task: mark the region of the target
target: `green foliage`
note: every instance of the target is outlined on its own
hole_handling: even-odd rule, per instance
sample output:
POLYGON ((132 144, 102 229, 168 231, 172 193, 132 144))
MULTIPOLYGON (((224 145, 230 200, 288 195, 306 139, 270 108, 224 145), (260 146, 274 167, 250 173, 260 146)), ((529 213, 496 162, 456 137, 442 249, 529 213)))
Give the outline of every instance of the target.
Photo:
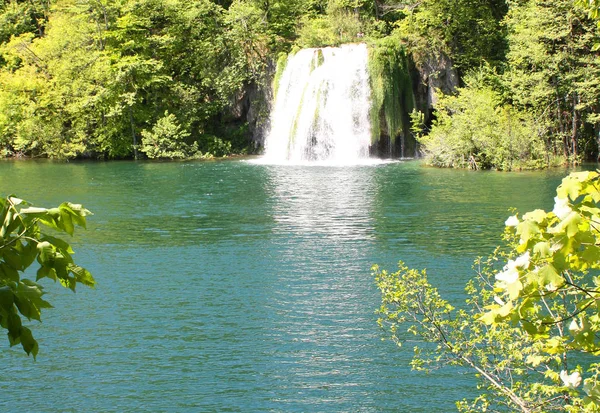
POLYGON ((582 8, 588 11, 590 18, 596 20, 600 20, 600 0, 576 0, 575 3, 577 6, 582 8))
POLYGON ((513 2, 506 18, 509 48, 507 56, 508 69, 504 76, 509 99, 520 109, 532 112, 557 152, 562 152, 565 158, 578 157, 582 149, 590 154, 590 138, 590 127, 598 128, 598 110, 597 103, 600 96, 600 59, 597 53, 591 53, 598 38, 598 26, 586 17, 586 12, 574 6, 571 1, 563 0, 539 1, 531 0, 526 2, 513 2))
MULTIPOLYGON (((190 141, 200 139, 230 104, 232 98, 248 82, 261 76, 264 71, 269 39, 264 32, 263 12, 249 2, 235 1, 228 11, 208 0, 194 2, 153 0, 127 0, 112 3, 65 0, 57 0, 47 14, 47 21, 41 31, 29 23, 28 17, 16 26, 2 26, 11 34, 0 38, 0 149, 6 155, 43 156, 61 158, 89 156, 115 158, 136 155, 142 130, 150 131, 166 111, 174 115, 190 134, 190 141)), ((0 11, 0 19, 14 20, 13 8, 24 9, 21 3, 12 2, 0 11)))
POLYGON ((482 71, 467 78, 467 87, 457 89, 457 95, 442 95, 435 106, 436 116, 429 133, 418 138, 428 162, 433 165, 447 167, 508 170, 536 168, 548 166, 550 161, 540 132, 536 132, 537 126, 534 117, 523 111, 519 112, 511 106, 502 102, 501 96, 491 87, 487 85, 482 71))
POLYGON ((151 130, 142 130, 142 138, 140 151, 146 154, 149 159, 162 159, 166 158, 171 159, 192 157, 198 154, 197 143, 189 145, 184 142, 185 138, 189 137, 190 133, 184 130, 178 122, 176 116, 167 112, 160 118, 151 130))
POLYGON ((335 35, 329 18, 325 16, 316 16, 318 17, 305 16, 302 21, 299 31, 299 38, 296 42, 302 47, 321 47, 335 45, 339 43, 335 35))
POLYGON ((327 15, 329 19, 333 36, 336 41, 336 44, 348 43, 357 41, 364 30, 362 21, 360 15, 357 10, 361 1, 338 1, 332 0, 329 4, 327 15))
MULTIPOLYGON (((430 163, 440 166, 486 168, 493 168, 505 170, 542 167, 561 162, 577 162, 582 152, 589 156, 596 152, 599 116, 597 103, 600 96, 600 58, 593 52, 598 34, 596 24, 589 20, 581 9, 574 8, 572 2, 564 0, 541 1, 530 0, 519 2, 509 2, 509 8, 504 21, 507 32, 506 39, 508 46, 503 73, 498 75, 485 66, 477 72, 471 72, 462 79, 466 86, 457 90, 458 96, 444 97, 436 104, 436 118, 429 134, 419 137, 430 163), (482 72, 487 79, 481 82, 482 72)), ((440 46, 440 50, 456 59, 456 54, 451 49, 440 46)))
POLYGON ((231 154, 232 148, 232 143, 220 138, 213 135, 203 135, 199 141, 200 147, 203 151, 211 156, 221 157, 226 156, 231 154))
POLYGON ((478 275, 466 288, 468 299, 462 309, 454 309, 427 281, 426 273, 409 269, 401 263, 399 271, 392 274, 374 267, 377 283, 382 293, 381 324, 387 328, 396 342, 401 343, 408 339, 405 331, 435 345, 417 347, 412 365, 418 370, 444 365, 466 366, 476 372, 482 393, 473 401, 461 401, 457 405, 461 411, 584 412, 594 412, 600 410, 600 369, 596 359, 600 351, 599 269, 600 265, 600 175, 596 171, 569 174, 558 188, 553 211, 534 210, 521 216, 515 215, 506 220, 506 245, 498 249, 486 260, 478 260, 475 265, 478 275), (502 269, 498 268, 499 263, 505 263, 502 269))
MULTIPOLYGON (((496 274, 495 291, 509 311, 501 311, 497 304, 487 307, 480 320, 492 326, 509 320, 513 323, 518 323, 540 344, 542 354, 547 358, 582 353, 597 356, 600 352, 600 341, 597 334, 600 330, 599 291, 600 279, 597 271, 600 267, 600 229, 597 225, 600 221, 600 175, 596 172, 579 172, 567 176, 558 188, 554 209, 550 212, 536 210, 523 215, 521 219, 516 215, 508 219, 506 235, 512 251, 511 259, 501 273, 496 274)), ((591 373, 583 382, 583 389, 577 389, 577 396, 584 398, 579 401, 588 411, 597 411, 600 407, 598 375, 598 363, 592 358, 592 363, 585 368, 576 369, 580 374, 591 373)))
POLYGON ((408 133, 408 122, 406 118, 414 107, 414 101, 412 89, 412 82, 408 66, 408 60, 404 48, 392 37, 387 37, 374 42, 369 49, 369 70, 372 94, 370 99, 372 100, 370 114, 372 135, 375 142, 383 134, 391 138, 393 143, 397 136, 408 133), (381 131, 381 119, 383 119, 386 130, 381 131))
POLYGON ((422 136, 426 129, 425 118, 423 113, 415 109, 410 113, 411 131, 418 140, 422 136))
MULTIPOLYGON (((472 401, 464 400, 457 404, 459 410, 467 412, 486 411, 551 411, 551 405, 545 404, 545 396, 533 393, 535 386, 520 377, 528 370, 525 361, 530 352, 535 355, 530 336, 513 327, 491 329, 484 324, 473 321, 481 305, 485 305, 490 299, 490 293, 483 288, 486 284, 486 278, 477 279, 468 286, 469 306, 465 309, 457 309, 441 297, 437 289, 431 286, 427 278, 426 272, 409 269, 400 261, 398 272, 391 273, 374 268, 377 284, 382 294, 379 323, 391 333, 391 338, 400 346, 407 341, 414 341, 409 337, 416 336, 420 342, 433 343, 415 347, 411 365, 414 370, 429 372, 441 366, 463 366, 473 369, 480 379, 479 387, 486 392, 472 401), (524 410, 520 406, 531 406, 542 402, 545 410, 524 410), (503 383, 516 383, 513 387, 503 383), (526 394, 531 394, 528 399, 523 399, 526 394)), ((553 396, 558 392, 549 392, 553 396)))
POLYGON ((250 144, 250 137, 249 126, 247 122, 244 122, 243 124, 235 126, 227 130, 223 135, 227 137, 227 139, 221 139, 223 149, 219 153, 208 151, 215 156, 225 156, 233 154, 249 154, 253 149, 250 144))
POLYGON ((24 201, 13 196, 0 200, 0 268, 0 325, 7 330, 10 346, 21 344, 25 352, 36 357, 39 349, 30 329, 22 324, 21 316, 40 321, 41 311, 52 306, 43 299, 44 291, 42 285, 37 282, 43 278, 49 278, 74 291, 79 283, 93 288, 95 282, 91 274, 74 262, 72 256, 74 252, 67 242, 44 231, 45 227, 54 231, 73 235, 75 226, 86 227, 86 217, 92 213, 78 204, 64 203, 58 207, 49 209, 34 207, 24 201), (21 277, 23 273, 35 263, 39 264, 35 282, 21 277))
POLYGON ((360 42, 370 26, 371 20, 366 10, 371 10, 370 2, 361 0, 352 1, 342 0, 329 0, 323 14, 314 15, 310 13, 304 15, 301 22, 296 43, 304 48, 309 47, 314 47, 335 46, 345 43, 360 42))
MULTIPOLYGON (((473 158, 477 164, 504 169, 543 166, 560 154, 566 159, 579 159, 581 154, 596 155, 600 128, 600 64, 597 20, 598 8, 596 2, 561 0, 540 1, 466 0, 196 0, 122 0, 115 2, 83 0, 0 1, 0 156, 124 158, 138 156, 143 131, 151 131, 168 110, 190 135, 185 140, 207 147, 207 135, 217 135, 225 142, 231 139, 222 132, 245 121, 223 116, 248 85, 265 84, 271 58, 299 47, 318 47, 365 41, 371 44, 371 74, 374 101, 371 114, 375 139, 381 132, 392 139, 409 134, 409 114, 415 105, 412 89, 423 87, 410 79, 408 67, 416 66, 424 81, 435 79, 439 70, 456 69, 462 84, 469 82, 468 73, 487 62, 498 74, 498 83, 476 93, 469 85, 461 91, 476 97, 482 108, 469 110, 472 114, 496 108, 486 130, 501 124, 511 132, 500 140, 516 139, 514 144, 501 143, 492 155, 476 147, 485 159, 473 158), (528 150, 522 137, 531 136, 528 150)), ((426 111, 425 97, 418 95, 419 110, 426 111)), ((470 163, 446 159, 440 164, 465 165, 470 163)), ((456 146, 453 137, 448 144, 438 140, 439 147, 456 146)), ((275 87, 284 65, 279 65, 275 87)), ((489 138, 486 145, 499 140, 489 138)), ((240 146, 232 142, 232 151, 240 146)))
POLYGON ((34 33, 38 36, 43 35, 47 21, 47 17, 49 2, 41 0, 17 1, 2 1, 0 4, 0 43, 8 42, 11 36, 17 36, 27 33, 34 33))
MULTIPOLYGON (((501 21, 506 9, 505 1, 443 0, 424 0, 395 2, 395 7, 404 11, 401 20, 397 22, 398 34, 407 45, 418 65, 426 65, 432 56, 443 53, 451 57, 457 67, 464 71, 478 67, 483 59, 495 65, 502 61, 505 48, 504 31, 501 25, 501 21)), ((393 9, 394 5, 388 4, 393 9)))
POLYGON ((230 35, 234 38, 241 49, 248 67, 253 77, 258 78, 263 71, 268 52, 268 44, 270 40, 267 33, 268 27, 267 23, 264 18, 264 12, 250 2, 241 1, 235 0, 229 9, 227 14, 226 19, 230 26, 230 35))
POLYGON ((240 0, 249 4, 258 10, 262 18, 263 28, 259 31, 266 36, 268 40, 268 48, 276 54, 283 51, 287 52, 293 40, 296 36, 297 27, 302 15, 312 12, 314 6, 318 7, 319 0, 273 0, 269 1, 255 0, 240 0))

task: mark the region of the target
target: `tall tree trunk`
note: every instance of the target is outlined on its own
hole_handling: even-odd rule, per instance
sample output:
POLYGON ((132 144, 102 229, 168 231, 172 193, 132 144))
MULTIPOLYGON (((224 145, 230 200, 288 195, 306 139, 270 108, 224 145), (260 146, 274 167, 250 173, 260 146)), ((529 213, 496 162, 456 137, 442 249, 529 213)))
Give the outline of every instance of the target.
POLYGON ((561 96, 559 90, 558 84, 558 80, 555 76, 554 82, 556 97, 556 113, 558 125, 558 131, 557 131, 559 135, 562 139, 563 152, 565 163, 569 156, 569 147, 566 136, 565 127, 563 120, 561 104, 561 96))
POLYGON ((571 144, 571 148, 572 154, 574 158, 575 163, 578 152, 577 141, 578 117, 578 113, 576 109, 578 102, 578 96, 577 92, 573 92, 573 118, 572 123, 571 144))
POLYGON ((133 107, 129 106, 129 117, 132 136, 133 144, 134 159, 137 160, 138 158, 138 152, 137 137, 135 131, 132 108, 133 107))
MULTIPOLYGON (((573 159, 572 162, 576 163, 577 161, 578 150, 577 143, 578 113, 576 109, 579 102, 579 98, 576 89, 572 96, 572 121, 571 144, 571 150, 573 159)), ((570 56, 577 56, 574 48, 575 38, 573 17, 572 15, 569 16, 570 36, 569 47, 570 56)), ((576 63, 573 63, 573 66, 571 66, 569 72, 574 73, 576 70, 576 63)))
POLYGON ((596 124, 594 128, 594 129, 596 140, 597 147, 596 162, 600 162, 600 128, 598 124, 596 124))

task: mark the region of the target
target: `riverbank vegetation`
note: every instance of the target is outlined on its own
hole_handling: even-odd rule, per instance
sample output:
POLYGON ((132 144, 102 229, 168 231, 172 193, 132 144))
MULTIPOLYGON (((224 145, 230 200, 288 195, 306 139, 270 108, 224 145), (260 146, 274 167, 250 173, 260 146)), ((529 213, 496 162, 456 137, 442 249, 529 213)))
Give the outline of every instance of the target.
POLYGON ((151 157, 179 157, 183 155, 212 154, 217 156, 244 149, 246 143, 236 138, 245 125, 222 122, 229 103, 243 85, 257 75, 267 49, 267 36, 252 26, 260 17, 251 9, 235 5, 226 13, 224 7, 209 1, 119 1, 115 2, 58 0, 54 1, 3 2, 0 8, 3 33, 0 37, 0 147, 3 155, 45 156, 62 158, 81 157, 117 158, 139 156, 144 153, 151 157), (169 141, 168 148, 156 141, 156 135, 166 128, 173 132, 160 137, 169 141))
MULTIPOLYGON (((583 159, 595 159, 598 155, 598 102, 600 98, 600 59, 597 50, 598 30, 595 22, 588 18, 588 11, 574 6, 571 1, 544 1, 510 2, 508 11, 503 20, 506 45, 505 58, 495 64, 491 62, 476 70, 484 72, 479 81, 464 82, 464 87, 458 90, 458 97, 443 98, 435 104, 436 118, 420 140, 430 163, 440 166, 465 166, 467 159, 470 166, 503 169, 537 167, 551 164, 558 159, 564 162, 577 163, 583 159), (487 116, 489 120, 482 123, 482 116, 487 116)), ((463 79, 473 79, 472 73, 463 79)))
POLYGON ((401 263, 398 271, 392 273, 373 267, 382 296, 380 323, 389 331, 393 340, 400 345, 416 338, 421 342, 414 348, 413 369, 427 371, 444 366, 459 366, 467 368, 477 375, 479 395, 472 400, 457 401, 460 412, 498 411, 541 412, 600 412, 600 366, 598 362, 600 322, 598 307, 600 279, 597 272, 600 267, 600 231, 597 226, 600 219, 600 175, 596 172, 578 172, 566 177, 558 188, 554 209, 550 212, 537 209, 520 216, 516 214, 506 220, 505 243, 488 258, 477 260, 474 266, 477 275, 466 286, 466 303, 453 307, 428 281, 426 272, 410 269, 401 263))
POLYGON ((385 120, 376 132, 410 138, 409 113, 413 108, 422 113, 412 127, 429 162, 439 166, 509 169, 542 167, 557 162, 576 162, 597 157, 599 136, 600 60, 598 53, 598 28, 593 18, 598 9, 594 2, 562 0, 480 1, 423 0, 193 0, 122 0, 111 2, 103 0, 1 0, 0 5, 0 156, 116 158, 140 157, 165 158, 218 156, 255 150, 250 136, 257 133, 257 116, 264 116, 265 89, 269 87, 278 57, 296 47, 313 47, 365 41, 371 45, 372 67, 392 79, 376 79, 375 102, 372 117, 382 112, 385 120))

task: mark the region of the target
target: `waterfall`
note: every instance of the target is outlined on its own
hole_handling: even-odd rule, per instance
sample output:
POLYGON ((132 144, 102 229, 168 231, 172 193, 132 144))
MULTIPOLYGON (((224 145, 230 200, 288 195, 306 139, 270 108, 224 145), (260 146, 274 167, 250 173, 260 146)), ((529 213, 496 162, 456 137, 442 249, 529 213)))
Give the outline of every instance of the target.
POLYGON ((369 75, 367 70, 368 52, 366 44, 347 44, 337 48, 304 49, 289 57, 285 68, 280 78, 276 95, 274 109, 271 114, 271 129, 265 140, 265 159, 269 161, 345 163, 353 163, 369 157, 369 147, 371 143, 371 127, 369 119, 370 101, 369 75))

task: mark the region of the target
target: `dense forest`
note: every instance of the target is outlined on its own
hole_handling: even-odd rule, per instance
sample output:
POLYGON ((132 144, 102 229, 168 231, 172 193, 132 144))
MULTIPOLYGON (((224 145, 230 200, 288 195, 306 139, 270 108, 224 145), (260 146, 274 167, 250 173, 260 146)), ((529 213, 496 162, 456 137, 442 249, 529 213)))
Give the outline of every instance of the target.
POLYGON ((173 158, 219 156, 260 150, 254 137, 266 112, 276 62, 298 49, 364 41, 370 46, 374 120, 379 113, 384 122, 373 121, 378 135, 386 136, 392 144, 399 139, 416 139, 429 162, 441 166, 507 169, 544 166, 597 158, 600 138, 600 55, 595 2, 569 0, 217 0, 0 0, 0 156, 109 159, 138 157, 173 158))

